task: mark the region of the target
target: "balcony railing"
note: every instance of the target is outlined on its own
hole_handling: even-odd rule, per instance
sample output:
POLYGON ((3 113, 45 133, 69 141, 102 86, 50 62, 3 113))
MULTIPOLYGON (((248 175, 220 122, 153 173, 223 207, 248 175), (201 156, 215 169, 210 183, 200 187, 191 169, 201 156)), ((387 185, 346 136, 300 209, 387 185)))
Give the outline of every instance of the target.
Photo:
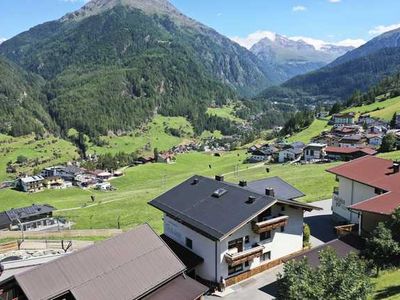
POLYGON ((285 226, 288 224, 288 216, 279 216, 265 221, 257 222, 253 222, 252 224, 252 228, 254 232, 258 234, 272 230, 273 230, 280 227, 285 226))
POLYGON ((240 252, 236 253, 232 253, 228 252, 225 255, 225 261, 231 266, 236 266, 249 261, 252 261, 254 258, 261 257, 263 252, 264 247, 259 245, 256 246, 250 249, 240 252))

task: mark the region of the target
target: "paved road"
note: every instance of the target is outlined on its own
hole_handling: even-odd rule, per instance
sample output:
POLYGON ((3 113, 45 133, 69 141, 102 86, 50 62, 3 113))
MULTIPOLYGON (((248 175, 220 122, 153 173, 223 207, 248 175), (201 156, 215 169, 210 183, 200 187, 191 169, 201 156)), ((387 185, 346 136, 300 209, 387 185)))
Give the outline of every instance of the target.
MULTIPOLYGON (((283 268, 283 264, 257 275, 251 278, 231 287, 227 291, 228 295, 224 296, 223 299, 234 300, 232 299, 243 300, 262 300, 275 299, 276 291, 276 277, 278 273, 282 272, 283 268)), ((331 211, 332 199, 311 203, 316 206, 322 208, 322 211, 313 211, 305 214, 304 222, 310 225, 312 235, 311 240, 312 246, 315 247, 325 243, 336 238, 334 234, 331 218, 332 210, 331 211)), ((206 296, 205 300, 215 300, 219 297, 211 296, 206 296)))

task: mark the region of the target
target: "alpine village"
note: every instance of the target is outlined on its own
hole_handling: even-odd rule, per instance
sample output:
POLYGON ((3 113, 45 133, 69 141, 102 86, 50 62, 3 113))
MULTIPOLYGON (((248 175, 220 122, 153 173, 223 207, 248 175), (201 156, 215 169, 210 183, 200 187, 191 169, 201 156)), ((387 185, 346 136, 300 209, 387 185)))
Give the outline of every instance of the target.
MULTIPOLYGON (((354 37, 351 28, 363 25, 360 17, 365 9, 390 20, 398 14, 398 2, 391 0, 250 1, 138 0, 4 0, 0 5, 0 300, 113 300, 203 300, 222 299, 345 300, 400 299, 400 26, 378 26, 360 40, 333 42, 294 36, 300 29, 315 37, 326 29, 327 23, 337 21, 344 37, 354 37), (263 28, 282 28, 283 34, 260 31, 243 38, 250 23, 263 28), (239 32, 237 37, 229 36, 229 27, 239 32)), ((325 32, 326 40, 338 41, 325 32)))

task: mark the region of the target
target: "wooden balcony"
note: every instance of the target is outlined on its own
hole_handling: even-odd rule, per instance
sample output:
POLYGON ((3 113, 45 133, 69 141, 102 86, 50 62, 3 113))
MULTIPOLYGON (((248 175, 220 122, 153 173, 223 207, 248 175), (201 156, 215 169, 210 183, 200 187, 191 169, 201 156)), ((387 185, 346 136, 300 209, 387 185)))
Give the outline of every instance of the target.
POLYGON ((252 224, 252 228, 254 232, 258 234, 272 230, 273 230, 280 227, 285 226, 288 224, 288 216, 280 216, 265 221, 257 222, 253 222, 252 224))
POLYGON ((256 246, 252 248, 241 252, 235 253, 230 253, 228 251, 225 255, 225 261, 231 266, 236 266, 249 261, 252 261, 254 258, 261 257, 264 247, 262 246, 256 246))

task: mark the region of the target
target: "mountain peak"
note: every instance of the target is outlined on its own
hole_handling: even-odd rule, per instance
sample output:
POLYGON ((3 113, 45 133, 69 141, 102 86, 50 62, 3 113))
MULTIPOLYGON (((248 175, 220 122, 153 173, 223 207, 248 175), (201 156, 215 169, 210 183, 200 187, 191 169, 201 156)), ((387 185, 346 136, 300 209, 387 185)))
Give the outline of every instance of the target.
POLYGON ((165 14, 175 18, 176 19, 185 20, 186 22, 190 19, 185 17, 167 0, 91 0, 80 9, 74 12, 68 14, 61 19, 63 21, 84 19, 84 18, 99 14, 103 12, 114 8, 118 6, 124 6, 129 8, 142 10, 145 14, 165 14))

